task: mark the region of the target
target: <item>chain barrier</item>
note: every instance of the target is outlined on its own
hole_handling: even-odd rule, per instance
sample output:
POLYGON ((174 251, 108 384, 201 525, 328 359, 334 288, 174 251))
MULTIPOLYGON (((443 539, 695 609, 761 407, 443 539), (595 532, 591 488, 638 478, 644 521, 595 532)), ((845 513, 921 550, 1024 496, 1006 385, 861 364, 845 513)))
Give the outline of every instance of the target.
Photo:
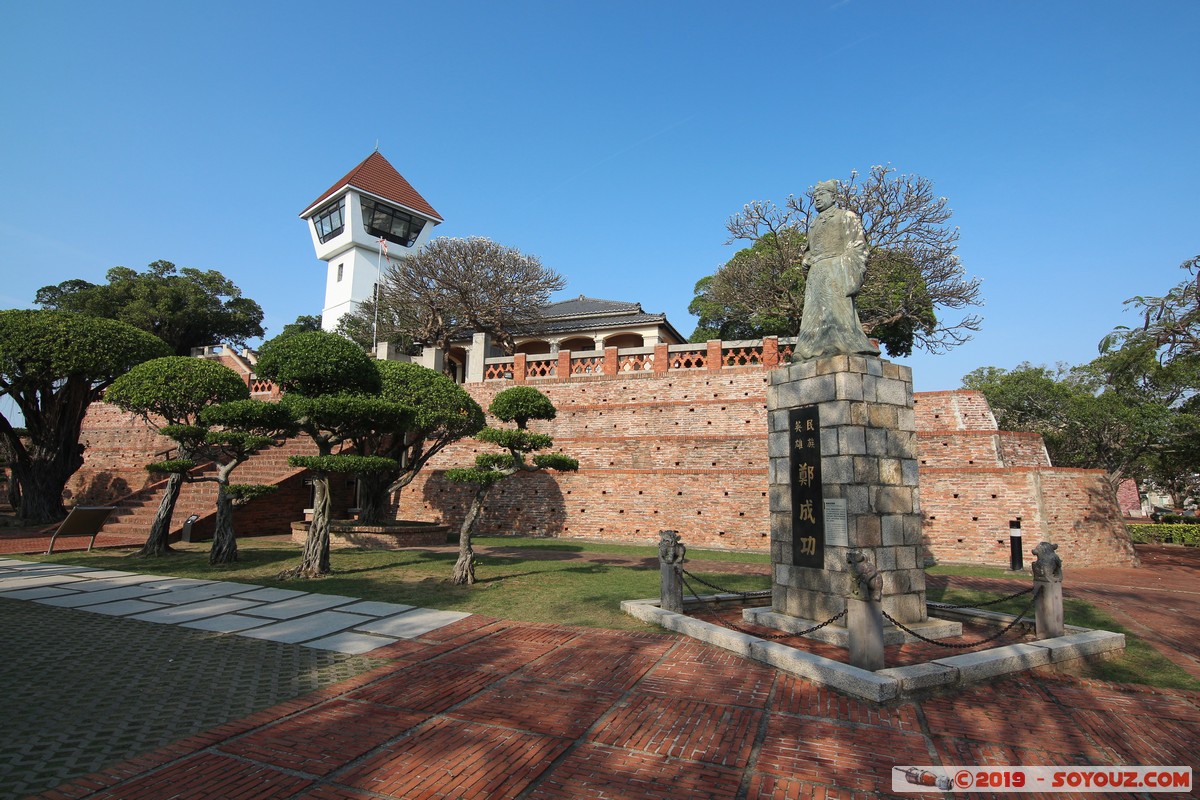
POLYGON ((927 606, 942 610, 948 610, 968 608, 979 608, 999 604, 1019 597, 1034 591, 1034 587, 1030 587, 1014 593, 1008 596, 989 601, 957 605, 932 602, 927 602, 927 606))
MULTIPOLYGON (((1026 616, 1032 607, 1037 597, 1036 591, 1023 611, 1013 619, 1010 623, 997 633, 989 637, 974 642, 964 643, 946 643, 926 637, 910 629, 895 619, 885 611, 881 610, 884 617, 901 630, 917 639, 926 643, 952 649, 968 649, 997 640, 1006 634, 1026 616)), ((1035 591, 1033 587, 1017 594, 1017 596, 1035 591)))
MULTIPOLYGON (((685 569, 681 570, 685 584, 688 577, 708 588, 715 590, 720 593, 736 595, 745 598, 763 598, 771 595, 772 589, 756 590, 745 592, 727 589, 709 582, 695 575, 685 569)), ((694 596, 698 597, 697 593, 691 592, 694 596)))
MULTIPOLYGON (((797 636, 803 636, 816 631, 829 625, 845 616, 847 612, 843 608, 841 612, 825 621, 803 631, 795 632, 786 632, 774 635, 765 635, 743 627, 733 622, 722 620, 718 617, 717 624, 739 632, 748 634, 764 640, 780 640, 797 636)), ((682 579, 684 585, 692 596, 699 600, 700 596, 692 587, 686 578, 689 576, 695 578, 698 582, 722 592, 726 591, 692 575, 685 570, 682 579)), ((733 594, 750 595, 756 593, 749 593, 729 592, 733 594)))
MULTIPOLYGON (((881 613, 887 620, 906 633, 923 642, 951 649, 970 649, 996 640, 1004 636, 1026 617, 1035 602, 1037 595, 1036 585, 994 600, 969 604, 957 605, 928 602, 929 607, 946 610, 992 606, 1033 593, 1026 607, 1006 626, 994 635, 974 642, 964 643, 947 643, 926 637, 912 630, 881 609, 881 613)), ((847 612, 844 608, 840 613, 819 624, 802 631, 768 635, 761 634, 729 621, 717 620, 721 626, 765 640, 778 640, 810 634, 831 624, 845 616, 847 612)), ((688 592, 699 601, 701 595, 689 584, 688 577, 716 592, 748 598, 759 598, 771 595, 771 589, 745 592, 727 589, 707 581, 685 570, 681 570, 681 579, 688 592)))

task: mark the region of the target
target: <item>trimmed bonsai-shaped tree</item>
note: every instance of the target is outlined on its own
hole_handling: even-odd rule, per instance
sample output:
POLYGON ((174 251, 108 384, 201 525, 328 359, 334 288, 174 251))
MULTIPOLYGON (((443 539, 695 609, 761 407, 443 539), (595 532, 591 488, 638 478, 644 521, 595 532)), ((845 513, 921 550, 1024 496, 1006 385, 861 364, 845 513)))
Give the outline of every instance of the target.
POLYGON ((234 505, 274 492, 278 486, 254 484, 232 484, 231 479, 233 471, 253 455, 267 448, 281 444, 283 438, 294 434, 295 427, 289 411, 279 404, 245 399, 205 407, 199 414, 199 424, 168 426, 161 431, 178 442, 186 443, 188 450, 196 456, 213 462, 216 469, 212 475, 191 476, 194 481, 211 481, 217 484, 216 510, 213 539, 209 557, 211 565, 237 562, 237 543, 232 519, 234 505))
POLYGON ((232 370, 216 362, 185 356, 170 356, 141 363, 115 381, 105 395, 105 401, 140 415, 152 425, 161 425, 159 432, 176 442, 178 453, 175 458, 148 465, 150 471, 168 474, 166 486, 146 541, 138 555, 145 557, 162 555, 172 552, 169 542, 173 512, 185 477, 198 463, 199 454, 195 449, 198 439, 194 430, 200 423, 200 412, 214 404, 248 399, 249 391, 244 381, 232 370))
POLYGON ((0 397, 9 397, 24 419, 23 428, 0 411, 0 431, 10 451, 12 476, 20 490, 19 517, 28 524, 51 523, 66 516, 62 492, 68 480, 83 464, 83 447, 80 441, 81 426, 89 405, 99 399, 112 382, 135 365, 170 353, 169 348, 158 338, 124 323, 65 312, 34 310, 4 310, 0 312, 0 397))
POLYGON ((516 428, 485 427, 475 435, 477 439, 497 446, 505 452, 478 454, 474 468, 447 469, 446 478, 454 482, 474 485, 476 489, 461 527, 459 555, 453 571, 452 583, 460 585, 475 583, 475 560, 471 539, 487 494, 494 485, 519 472, 537 472, 545 470, 574 471, 578 469, 578 460, 559 453, 530 455, 553 446, 552 436, 528 431, 528 420, 553 420, 557 411, 548 397, 532 387, 518 386, 499 392, 489 407, 489 412, 499 420, 516 424, 516 428))
POLYGON ((389 496, 410 484, 427 462, 449 444, 479 432, 485 425, 484 413, 478 404, 464 389, 442 373, 411 363, 391 361, 374 361, 382 382, 381 395, 384 399, 412 408, 414 415, 410 426, 402 431, 375 431, 355 441, 356 450, 363 455, 374 455, 394 459, 397 467, 390 471, 360 475, 360 519, 365 522, 380 523, 389 518, 389 496))
POLYGON ((357 345, 335 334, 313 330, 264 343, 257 366, 258 374, 276 382, 283 392, 280 403, 290 412, 299 431, 308 435, 317 446, 318 456, 289 456, 290 465, 311 470, 314 488, 313 517, 310 524, 301 564, 280 573, 280 579, 299 577, 316 578, 330 573, 329 538, 330 508, 329 477, 333 473, 369 474, 396 470, 396 459, 340 451, 345 446, 380 433, 402 433, 412 421, 412 411, 406 406, 379 397, 380 377, 374 362, 357 345))

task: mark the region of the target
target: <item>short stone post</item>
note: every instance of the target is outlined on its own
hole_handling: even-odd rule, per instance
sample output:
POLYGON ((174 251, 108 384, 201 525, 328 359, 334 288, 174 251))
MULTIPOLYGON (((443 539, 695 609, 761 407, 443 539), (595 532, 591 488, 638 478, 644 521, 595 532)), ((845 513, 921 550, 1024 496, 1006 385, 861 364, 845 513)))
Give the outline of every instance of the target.
POLYGON ((852 577, 852 596, 846 598, 847 621, 850 661, 853 666, 873 671, 885 668, 882 607, 882 575, 861 551, 849 551, 847 559, 852 577))
POLYGON ((660 539, 659 548, 660 570, 660 609, 679 613, 683 613, 683 565, 687 548, 681 541, 677 532, 672 530, 659 531, 660 539))
POLYGON ((1039 640, 1063 636, 1065 632, 1064 625, 1062 595, 1062 560, 1055 552, 1059 545, 1042 541, 1031 551, 1036 559, 1031 568, 1033 576, 1036 597, 1034 603, 1035 611, 1036 633, 1039 640))

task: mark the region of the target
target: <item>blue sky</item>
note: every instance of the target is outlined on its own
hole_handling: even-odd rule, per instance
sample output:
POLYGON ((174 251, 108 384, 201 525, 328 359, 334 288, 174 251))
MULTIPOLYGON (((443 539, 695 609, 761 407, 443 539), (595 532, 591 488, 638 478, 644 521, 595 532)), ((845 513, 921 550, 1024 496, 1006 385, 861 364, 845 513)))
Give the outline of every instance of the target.
POLYGON ((537 256, 569 280, 564 294, 638 301, 690 334, 692 286, 734 254, 725 243, 725 219, 753 199, 781 200, 822 180, 883 163, 931 178, 954 210, 965 270, 983 279, 983 331, 948 355, 911 357, 917 391, 956 388, 963 374, 979 366, 1088 361, 1111 326, 1135 321, 1121 307, 1131 295, 1160 293, 1183 277, 1177 265, 1200 252, 1197 41, 1200 2, 758 2, 472 2, 341 4, 325 2, 64 2, 8 3, 0 35, 0 66, 5 77, 0 145, 0 307, 30 307, 37 288, 71 278, 99 281, 114 264, 141 269, 156 259, 223 272, 264 307, 269 335, 300 314, 321 312, 324 274, 298 212, 377 146, 446 219, 437 234, 487 236, 537 256))

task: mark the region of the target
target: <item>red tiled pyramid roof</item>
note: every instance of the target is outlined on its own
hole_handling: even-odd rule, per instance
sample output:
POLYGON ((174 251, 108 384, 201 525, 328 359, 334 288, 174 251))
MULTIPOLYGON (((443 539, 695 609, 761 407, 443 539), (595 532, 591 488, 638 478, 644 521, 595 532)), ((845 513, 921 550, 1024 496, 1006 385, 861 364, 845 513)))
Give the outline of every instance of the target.
POLYGON ((379 152, 375 151, 306 207, 299 216, 303 217, 324 201, 345 187, 350 186, 421 213, 439 222, 444 220, 433 208, 412 186, 379 152))

